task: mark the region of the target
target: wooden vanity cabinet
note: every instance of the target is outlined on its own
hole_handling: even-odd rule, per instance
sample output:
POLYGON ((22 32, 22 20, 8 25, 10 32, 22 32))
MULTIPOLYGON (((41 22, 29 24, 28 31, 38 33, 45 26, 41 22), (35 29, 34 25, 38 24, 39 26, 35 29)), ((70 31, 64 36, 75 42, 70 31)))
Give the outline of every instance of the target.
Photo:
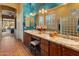
POLYGON ((76 51, 70 48, 63 46, 62 49, 62 56, 79 56, 79 52, 76 51))
POLYGON ((42 38, 37 37, 25 32, 24 33, 24 41, 23 42, 25 46, 29 46, 29 42, 30 44, 31 40, 38 39, 40 40, 40 45, 41 55, 44 56, 79 56, 79 52, 78 52, 73 49, 66 47, 66 46, 55 43, 42 38))
POLYGON ((29 44, 31 40, 31 35, 27 33, 24 33, 24 41, 23 42, 25 46, 29 46, 29 44))
POLYGON ((45 56, 49 56, 49 41, 45 39, 41 39, 41 44, 40 45, 41 51, 41 55, 45 56))
POLYGON ((61 56, 61 45, 57 44, 53 42, 50 42, 50 56, 61 56))

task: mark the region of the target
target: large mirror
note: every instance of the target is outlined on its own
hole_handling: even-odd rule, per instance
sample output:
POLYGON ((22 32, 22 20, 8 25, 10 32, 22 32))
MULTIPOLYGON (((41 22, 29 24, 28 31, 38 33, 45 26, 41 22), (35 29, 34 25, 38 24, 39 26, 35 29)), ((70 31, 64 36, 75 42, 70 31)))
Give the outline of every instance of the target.
POLYGON ((46 14, 44 14, 44 17, 39 15, 40 17, 39 17, 39 24, 41 24, 41 25, 46 25, 47 26, 47 29, 48 31, 55 31, 58 32, 59 34, 62 34, 62 35, 68 35, 69 36, 70 35, 70 36, 77 36, 78 37, 79 36, 79 7, 77 8, 75 8, 71 6, 72 5, 74 6, 75 4, 72 4, 68 6, 72 7, 72 8, 69 8, 67 7, 68 5, 67 6, 65 6, 64 7, 62 6, 57 9, 54 10, 54 9, 48 10, 48 12, 46 14), (66 7, 69 9, 66 9, 66 7), (63 9, 62 9, 63 8, 63 9))
POLYGON ((48 14, 48 16, 47 14, 45 19, 44 21, 44 17, 40 16, 39 23, 39 25, 44 25, 44 22, 46 22, 45 26, 46 25, 47 26, 47 30, 50 31, 55 31, 59 33, 59 34, 68 35, 75 36, 79 36, 79 17, 75 16, 67 16, 59 17, 59 19, 56 18, 56 14, 48 14))
POLYGON ((58 22, 57 24, 56 14, 49 14, 47 15, 46 16, 46 22, 47 30, 56 31, 58 31, 58 25, 57 27, 58 22))
POLYGON ((44 16, 39 16, 39 23, 38 21, 39 25, 44 25, 44 16))
POLYGON ((39 17, 38 21, 39 25, 45 25, 46 26, 48 31, 57 31, 59 34, 60 30, 60 23, 59 19, 56 19, 56 14, 47 14, 47 16, 46 14, 44 18, 44 16, 39 16, 39 17))

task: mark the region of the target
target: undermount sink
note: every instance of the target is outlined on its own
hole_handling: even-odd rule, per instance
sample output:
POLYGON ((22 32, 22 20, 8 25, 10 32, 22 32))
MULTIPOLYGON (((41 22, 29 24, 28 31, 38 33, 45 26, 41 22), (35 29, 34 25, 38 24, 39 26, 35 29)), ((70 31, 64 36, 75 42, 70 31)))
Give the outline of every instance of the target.
POLYGON ((67 39, 62 39, 57 41, 60 41, 65 44, 70 45, 79 45, 79 42, 73 40, 67 39))

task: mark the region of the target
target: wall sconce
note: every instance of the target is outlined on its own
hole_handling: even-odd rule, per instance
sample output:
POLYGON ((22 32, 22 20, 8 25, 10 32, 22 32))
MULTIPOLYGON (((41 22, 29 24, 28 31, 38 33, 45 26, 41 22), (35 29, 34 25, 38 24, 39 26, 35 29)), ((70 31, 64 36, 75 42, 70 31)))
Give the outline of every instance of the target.
POLYGON ((38 11, 40 12, 39 13, 43 14, 47 13, 47 10, 43 9, 42 9, 38 11))
POLYGON ((35 13, 30 13, 30 16, 35 16, 37 14, 35 13))
POLYGON ((32 13, 30 13, 30 16, 32 16, 32 13))

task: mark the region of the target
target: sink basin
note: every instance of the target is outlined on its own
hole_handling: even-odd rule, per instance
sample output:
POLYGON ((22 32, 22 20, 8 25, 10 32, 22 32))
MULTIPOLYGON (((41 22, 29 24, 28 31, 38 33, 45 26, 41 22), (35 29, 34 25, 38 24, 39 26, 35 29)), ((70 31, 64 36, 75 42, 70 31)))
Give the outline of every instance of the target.
POLYGON ((65 44, 70 45, 79 45, 79 42, 69 39, 62 39, 64 38, 57 40, 60 41, 65 44))

